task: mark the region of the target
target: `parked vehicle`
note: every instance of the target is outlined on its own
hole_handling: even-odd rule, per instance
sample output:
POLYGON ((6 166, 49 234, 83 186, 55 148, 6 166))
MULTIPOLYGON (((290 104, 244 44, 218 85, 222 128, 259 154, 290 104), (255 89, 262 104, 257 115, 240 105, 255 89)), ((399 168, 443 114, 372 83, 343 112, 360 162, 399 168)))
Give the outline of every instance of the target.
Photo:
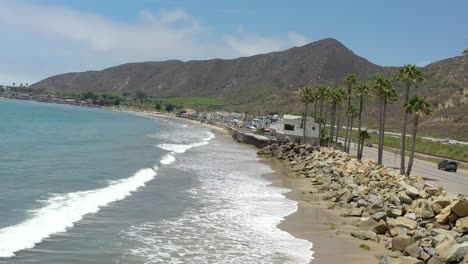
POLYGON ((368 147, 372 148, 373 146, 372 142, 367 142, 366 141, 365 146, 368 147))
POLYGON ((438 169, 442 169, 446 171, 451 171, 456 172, 457 170, 458 164, 456 162, 447 160, 442 160, 438 165, 438 169))

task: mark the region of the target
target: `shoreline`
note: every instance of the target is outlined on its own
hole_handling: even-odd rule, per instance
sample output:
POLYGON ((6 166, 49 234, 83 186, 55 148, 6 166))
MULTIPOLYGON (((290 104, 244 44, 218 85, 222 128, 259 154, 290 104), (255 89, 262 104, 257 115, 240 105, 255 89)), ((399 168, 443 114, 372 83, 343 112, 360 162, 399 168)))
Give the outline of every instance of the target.
POLYGON ((350 232, 356 228, 354 224, 360 218, 346 218, 341 216, 342 210, 331 209, 327 208, 327 204, 321 197, 318 190, 307 179, 299 178, 289 169, 285 163, 278 160, 262 158, 262 162, 270 166, 275 171, 265 176, 267 180, 271 181, 273 186, 289 189, 291 191, 286 193, 285 197, 297 202, 297 210, 284 218, 284 220, 277 226, 282 230, 287 232, 297 238, 304 239, 312 243, 313 259, 309 262, 315 264, 341 263, 378 263, 378 257, 383 255, 387 252, 382 245, 372 241, 362 241, 355 239, 350 236, 350 232), (371 249, 367 251, 360 248, 362 244, 368 245, 371 249))
MULTIPOLYGON (((285 194, 285 198, 295 201, 297 204, 297 210, 283 218, 277 227, 297 238, 306 240, 313 244, 310 250, 313 253, 310 263, 325 263, 323 264, 344 262, 345 263, 361 263, 363 264, 378 263, 378 257, 384 255, 386 251, 382 245, 371 241, 362 241, 355 239, 350 236, 350 232, 356 228, 353 223, 357 222, 359 218, 354 219, 340 216, 341 211, 327 208, 326 202, 322 200, 320 195, 316 194, 319 190, 305 180, 295 176, 284 163, 278 160, 270 159, 259 157, 261 162, 272 168, 273 172, 261 176, 271 182, 270 186, 285 188, 291 191, 285 194), (367 251, 359 248, 363 244, 370 246, 371 250, 367 251)), ((229 135, 225 129, 193 120, 168 115, 131 110, 113 109, 108 110, 125 112, 132 114, 149 117, 157 117, 166 118, 183 121, 196 125, 211 129, 220 134, 227 136, 229 135)), ((241 144, 254 149, 258 149, 251 145, 241 144)))

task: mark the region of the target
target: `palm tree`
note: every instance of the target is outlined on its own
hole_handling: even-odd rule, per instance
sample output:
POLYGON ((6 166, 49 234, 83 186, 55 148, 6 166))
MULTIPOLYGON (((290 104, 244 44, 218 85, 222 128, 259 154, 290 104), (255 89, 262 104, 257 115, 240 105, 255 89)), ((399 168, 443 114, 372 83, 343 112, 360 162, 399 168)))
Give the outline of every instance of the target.
POLYGON ((337 107, 341 102, 345 96, 345 92, 342 88, 338 88, 330 91, 329 96, 329 100, 331 104, 331 112, 330 131, 328 143, 329 147, 332 142, 333 142, 334 134, 335 121, 336 119, 337 107))
POLYGON ((364 145, 365 140, 370 138, 370 136, 367 130, 363 130, 358 132, 359 138, 360 145, 359 143, 358 148, 358 152, 357 156, 358 160, 361 160, 362 158, 362 156, 364 145))
MULTIPOLYGON (((361 131, 362 125, 362 114, 363 108, 364 96, 368 94, 369 92, 369 87, 368 85, 364 83, 360 83, 357 87, 356 85, 355 92, 356 94, 359 99, 358 120, 358 134, 359 136, 361 131)), ((359 151, 361 142, 362 141, 358 140, 358 153, 359 151)))
POLYGON ((319 114, 319 121, 318 119, 319 127, 319 135, 318 146, 322 145, 321 144, 322 133, 323 113, 323 104, 324 100, 328 97, 329 91, 330 90, 328 85, 324 84, 324 85, 319 86, 317 90, 316 91, 316 99, 320 101, 319 114))
POLYGON ((408 103, 405 108, 409 112, 413 113, 413 124, 412 139, 412 143, 411 150, 406 173, 406 176, 409 176, 412 168, 414 156, 416 140, 418 126, 419 118, 428 115, 432 114, 431 104, 424 98, 419 97, 415 95, 408 103))
POLYGON ((303 125, 303 144, 307 143, 306 142, 306 128, 307 128, 306 124, 308 113, 308 106, 309 104, 314 102, 314 92, 311 86, 305 86, 298 89, 297 94, 300 99, 304 104, 303 125))
POLYGON ((347 108, 346 113, 350 119, 350 127, 349 138, 347 142, 348 145, 345 148, 346 152, 349 153, 350 151, 350 146, 352 137, 352 133, 353 123, 354 117, 358 115, 358 110, 355 106, 351 105, 351 106, 347 108))
MULTIPOLYGON (((394 79, 401 81, 404 85, 405 89, 404 98, 404 102, 403 107, 405 107, 408 103, 411 85, 411 83, 415 83, 420 82, 424 80, 422 73, 417 69, 415 65, 410 65, 408 64, 403 66, 405 67, 399 69, 395 74, 394 79)), ((406 110, 403 116, 400 147, 401 155, 400 174, 404 175, 405 171, 405 158, 406 138, 406 134, 408 114, 408 110, 406 110)))
POLYGON ((339 131, 341 127, 341 115, 342 103, 339 103, 337 107, 337 122, 336 129, 335 144, 338 144, 339 132, 339 131))
POLYGON ((384 143, 385 123, 385 119, 387 104, 393 102, 397 101, 397 94, 390 81, 386 79, 382 76, 380 76, 373 82, 373 87, 379 101, 379 133, 378 156, 378 164, 382 164, 383 147, 384 143))
MULTIPOLYGON (((347 87, 348 107, 347 105, 348 109, 351 105, 351 98, 352 90, 353 86, 357 83, 357 80, 354 75, 350 74, 345 77, 344 81, 347 87)), ((347 144, 349 131, 350 121, 350 116, 348 116, 347 123, 346 134, 345 138, 345 142, 344 147, 345 145, 345 151, 347 144)))
POLYGON ((17 85, 15 84, 17 83, 13 82, 13 86, 17 85))

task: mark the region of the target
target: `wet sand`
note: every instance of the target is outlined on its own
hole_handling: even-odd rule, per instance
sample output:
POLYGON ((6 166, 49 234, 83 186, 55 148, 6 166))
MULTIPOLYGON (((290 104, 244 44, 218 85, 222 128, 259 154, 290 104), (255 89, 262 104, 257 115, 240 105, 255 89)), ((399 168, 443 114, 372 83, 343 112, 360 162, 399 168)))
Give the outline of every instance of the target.
POLYGON ((326 202, 322 200, 315 187, 306 179, 296 177, 287 167, 283 162, 278 160, 269 159, 263 161, 272 167, 275 172, 267 176, 268 180, 272 181, 274 186, 287 188, 291 190, 286 196, 298 202, 298 210, 294 213, 286 217, 284 221, 279 225, 281 229, 290 233, 296 237, 309 240, 313 243, 312 251, 314 251, 312 264, 347 263, 378 263, 378 256, 384 255, 386 251, 381 244, 375 242, 358 240, 350 236, 350 232, 356 228, 353 224, 360 220, 356 217, 350 217, 346 218, 341 216, 342 211, 335 209, 328 209, 326 202), (368 245, 371 249, 367 251, 360 248, 361 243, 368 245))
MULTIPOLYGON (((381 244, 371 241, 362 241, 351 237, 350 232, 356 228, 354 224, 359 221, 359 218, 353 217, 346 218, 339 215, 344 212, 336 209, 328 209, 326 202, 322 200, 318 190, 306 179, 297 177, 289 170, 286 164, 281 161, 274 159, 263 159, 264 163, 272 167, 274 172, 265 176, 265 178, 272 182, 273 186, 283 187, 291 190, 285 197, 297 201, 298 208, 296 212, 286 217, 284 221, 278 227, 298 238, 305 239, 313 243, 313 259, 310 263, 314 264, 355 263, 365 264, 369 263, 378 263, 378 256, 384 255, 386 251, 381 244), (367 251, 360 248, 362 244, 368 245, 371 249, 367 251)), ((193 120, 178 118, 174 116, 154 113, 124 110, 129 113, 148 116, 170 118, 181 120, 212 129, 217 135, 224 136, 228 136, 227 131, 219 127, 206 124, 193 120)), ((253 145, 244 145, 247 147, 257 150, 253 145)))

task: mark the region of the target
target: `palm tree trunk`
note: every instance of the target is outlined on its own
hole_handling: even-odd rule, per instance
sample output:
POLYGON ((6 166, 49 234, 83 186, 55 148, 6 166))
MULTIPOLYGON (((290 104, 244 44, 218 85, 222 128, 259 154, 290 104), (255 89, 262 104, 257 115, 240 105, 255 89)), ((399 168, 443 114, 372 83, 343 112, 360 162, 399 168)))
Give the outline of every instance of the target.
POLYGON ((345 137, 344 150, 347 151, 348 140, 349 130, 350 121, 350 117, 348 114, 347 118, 348 118, 347 120, 346 133, 345 137))
POLYGON ((336 116, 336 112, 337 104, 335 103, 333 103, 331 114, 330 135, 329 133, 329 137, 328 144, 330 146, 333 141, 334 135, 334 129, 336 116))
POLYGON ((359 139, 360 144, 358 146, 358 160, 361 160, 362 159, 362 155, 364 143, 364 137, 361 138, 360 136, 359 139))
MULTIPOLYGON (((344 145, 345 151, 349 151, 347 149, 348 137, 350 122, 350 116, 348 116, 347 119, 347 123, 346 132, 345 141, 344 145)), ((351 105, 351 85, 348 85, 348 110, 351 105)))
MULTIPOLYGON (((363 96, 361 93, 360 98, 359 108, 358 123, 358 135, 360 135, 362 124, 362 119, 363 101, 363 96)), ((358 139, 358 147, 357 145, 358 152, 358 156, 359 158, 359 153, 360 149, 361 141, 362 140, 358 139)))
POLYGON ((341 113, 341 105, 338 106, 337 117, 337 124, 336 129, 335 144, 338 144, 338 140, 340 127, 341 113))
POLYGON ((321 146, 321 142, 322 128, 322 119, 323 103, 323 99, 322 97, 320 101, 319 118, 319 131, 318 146, 321 146))
MULTIPOLYGON (((400 172, 401 175, 405 174, 405 159, 406 139, 407 121, 408 115, 408 111, 405 109, 404 111, 402 128, 402 132, 400 146, 401 151, 400 156, 401 157, 400 172)), ((408 103, 409 98, 410 82, 406 80, 406 87, 404 102, 404 109, 408 103)))
POLYGON ((416 113, 414 117, 412 136, 412 143, 410 155, 408 163, 407 171, 406 172, 406 176, 410 176, 411 171, 413 163, 415 149, 417 130, 419 116, 416 113))
POLYGON ((314 101, 314 120, 316 123, 317 119, 317 101, 314 101))
POLYGON ((305 106, 303 124, 303 142, 301 143, 306 144, 306 126, 307 128, 306 124, 307 118, 308 107, 308 103, 306 101, 305 106))
POLYGON ((347 153, 351 152, 350 151, 350 148, 352 136, 353 121, 354 117, 352 116, 351 115, 350 126, 350 133, 348 142, 347 153))
POLYGON ((383 152, 384 141, 385 127, 385 120, 387 104, 385 96, 383 99, 382 105, 383 103, 382 116, 382 121, 380 137, 380 144, 378 156, 378 164, 382 164, 383 152))
POLYGON ((382 98, 380 98, 379 107, 379 132, 378 149, 378 164, 382 164, 382 159, 380 155, 380 151, 382 147, 381 141, 382 129, 382 120, 383 106, 383 102, 382 98))

